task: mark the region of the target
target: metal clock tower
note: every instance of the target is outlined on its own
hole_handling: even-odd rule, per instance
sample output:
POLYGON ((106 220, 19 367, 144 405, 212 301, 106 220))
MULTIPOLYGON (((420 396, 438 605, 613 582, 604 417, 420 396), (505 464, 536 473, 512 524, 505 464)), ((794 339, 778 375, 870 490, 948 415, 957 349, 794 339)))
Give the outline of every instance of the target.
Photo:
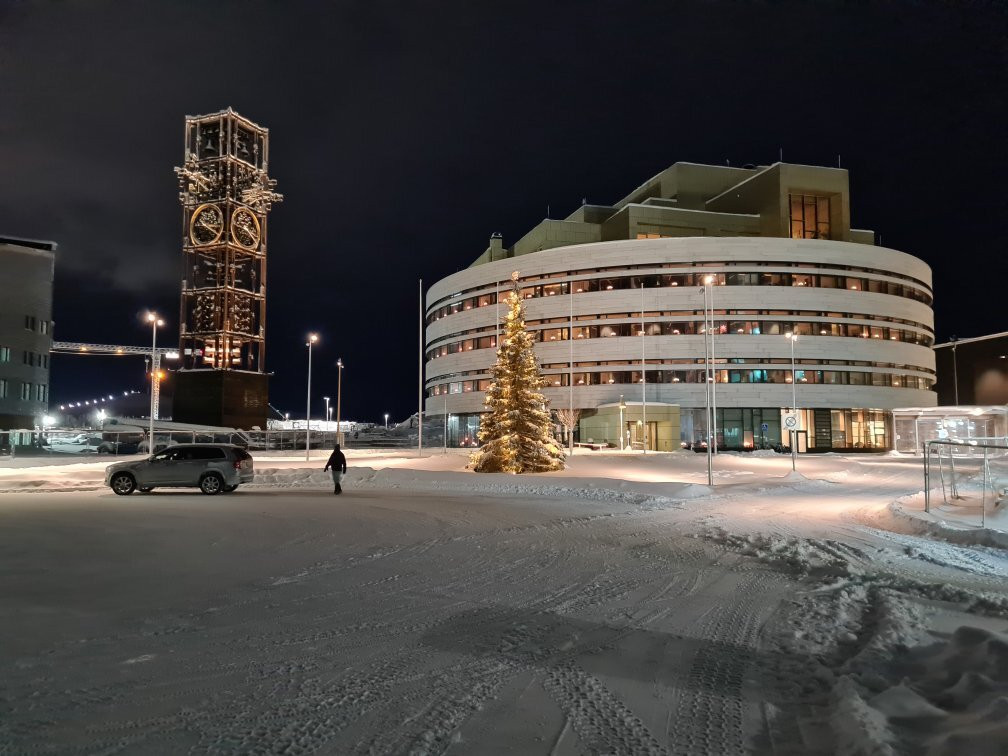
POLYGON ((186 117, 184 163, 175 169, 179 180, 182 209, 183 278, 181 287, 179 367, 174 403, 173 420, 244 428, 265 424, 267 405, 267 376, 265 372, 265 339, 267 216, 273 204, 284 198, 274 190, 276 182, 268 177, 269 131, 229 108, 214 114, 186 117))

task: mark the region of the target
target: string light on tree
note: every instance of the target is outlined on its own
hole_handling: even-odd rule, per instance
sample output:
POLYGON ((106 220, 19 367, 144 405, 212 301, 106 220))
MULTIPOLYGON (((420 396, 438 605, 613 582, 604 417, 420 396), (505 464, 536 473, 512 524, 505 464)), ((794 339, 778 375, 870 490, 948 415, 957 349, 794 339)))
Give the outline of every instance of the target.
POLYGON ((563 469, 565 462, 564 452, 552 437, 548 401, 540 391, 545 384, 536 361, 532 336, 526 329, 524 308, 518 286, 518 271, 511 276, 512 287, 507 299, 509 310, 497 353, 497 363, 491 368, 492 381, 486 393, 486 406, 489 411, 482 416, 479 434, 481 448, 471 456, 472 468, 478 472, 503 472, 514 473, 541 472, 563 469))

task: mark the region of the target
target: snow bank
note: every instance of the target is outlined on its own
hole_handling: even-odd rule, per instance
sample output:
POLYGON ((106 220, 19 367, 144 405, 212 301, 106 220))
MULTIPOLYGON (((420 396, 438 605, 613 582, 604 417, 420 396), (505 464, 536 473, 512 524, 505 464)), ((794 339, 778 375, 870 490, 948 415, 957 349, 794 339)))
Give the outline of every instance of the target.
MULTIPOLYGON (((620 502, 642 505, 650 509, 664 507, 681 508, 680 499, 699 495, 687 484, 672 488, 668 496, 657 495, 629 486, 620 488, 618 482, 604 479, 578 479, 575 484, 569 479, 556 477, 440 472, 413 469, 355 467, 349 468, 341 483, 345 489, 399 489, 470 493, 530 497, 541 497, 620 502)), ((256 471, 255 479, 248 487, 291 488, 312 488, 325 489, 333 486, 330 474, 314 468, 264 468, 256 471)))
MULTIPOLYGON (((836 688, 848 699, 867 697, 867 705, 857 709, 862 714, 872 712, 858 722, 871 722, 869 741, 879 747, 895 741, 906 752, 984 755, 1003 754, 1008 740, 1008 634, 962 625, 947 638, 930 644, 923 644, 896 654, 895 660, 886 665, 894 683, 872 695, 852 677, 844 678, 836 688)), ((852 729, 849 719, 834 717, 838 739, 852 729)))
POLYGON ((802 575, 834 576, 860 574, 860 570, 855 567, 850 557, 856 553, 853 548, 836 541, 788 537, 777 534, 765 534, 753 533, 741 535, 731 534, 720 528, 713 528, 702 534, 705 538, 769 564, 785 567, 788 571, 802 575))
POLYGON ((924 496, 923 491, 891 501, 888 508, 892 516, 912 532, 936 537, 958 544, 991 546, 1008 550, 1008 506, 1002 505, 985 517, 985 526, 981 527, 978 506, 969 511, 962 507, 944 507, 934 504, 930 513, 924 511, 924 496))
MULTIPOLYGON (((886 571, 873 554, 836 540, 793 537, 775 533, 734 534, 713 527, 698 536, 808 580, 809 590, 797 595, 787 614, 768 635, 768 643, 778 649, 782 658, 799 661, 800 676, 777 668, 770 670, 770 685, 778 686, 787 700, 800 702, 791 713, 806 718, 838 754, 949 753, 1002 754, 1008 741, 1008 638, 1003 620, 1008 619, 1008 595, 919 579, 886 571), (934 616, 945 611, 980 622, 987 616, 1001 631, 963 626, 946 635, 934 629, 934 616)), ((927 561, 944 565, 940 552, 927 561)), ((811 751, 818 744, 804 743, 811 751)))

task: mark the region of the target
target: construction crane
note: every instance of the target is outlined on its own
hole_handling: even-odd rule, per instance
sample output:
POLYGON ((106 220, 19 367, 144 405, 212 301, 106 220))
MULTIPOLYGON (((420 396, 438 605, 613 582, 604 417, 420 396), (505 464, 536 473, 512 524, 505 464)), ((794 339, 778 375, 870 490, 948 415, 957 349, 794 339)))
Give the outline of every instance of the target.
POLYGON ((151 373, 152 408, 151 413, 152 419, 159 419, 160 373, 161 359, 178 359, 178 350, 174 348, 160 348, 152 349, 148 347, 68 342, 53 341, 51 347, 51 353, 58 353, 84 355, 138 355, 152 358, 151 373))

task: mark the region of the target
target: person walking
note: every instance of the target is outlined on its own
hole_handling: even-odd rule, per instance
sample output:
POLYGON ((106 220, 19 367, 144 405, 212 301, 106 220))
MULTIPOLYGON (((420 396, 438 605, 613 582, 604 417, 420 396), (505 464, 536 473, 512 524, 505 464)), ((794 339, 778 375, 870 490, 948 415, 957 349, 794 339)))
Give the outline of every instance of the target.
POLYGON ((346 459, 337 442, 323 471, 328 471, 332 468, 332 476, 334 484, 334 495, 342 494, 341 484, 340 484, 342 476, 346 473, 347 469, 346 459))

